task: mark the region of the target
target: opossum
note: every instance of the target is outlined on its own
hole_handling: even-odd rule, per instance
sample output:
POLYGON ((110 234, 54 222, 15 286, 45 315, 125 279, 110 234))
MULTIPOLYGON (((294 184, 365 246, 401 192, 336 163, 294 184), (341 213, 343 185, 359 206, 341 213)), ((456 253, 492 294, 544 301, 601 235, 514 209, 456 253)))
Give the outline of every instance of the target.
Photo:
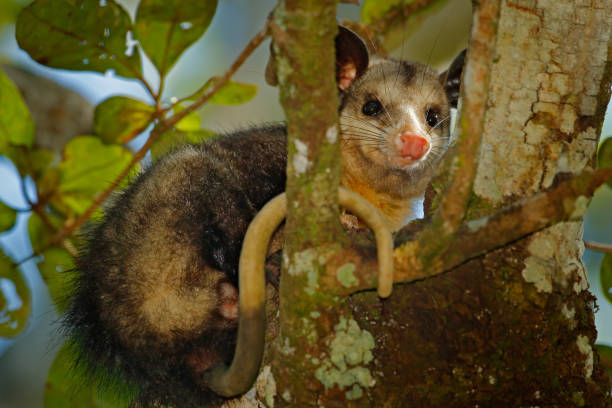
MULTIPOLYGON (((198 145, 186 145, 155 162, 106 205, 102 219, 91 226, 77 260, 78 270, 70 305, 64 317, 64 326, 88 368, 117 377, 141 389, 136 403, 146 406, 212 406, 220 401, 206 386, 206 372, 219 362, 230 362, 234 348, 237 317, 237 266, 242 240, 250 221, 266 202, 284 191, 287 160, 286 131, 284 125, 264 125, 226 134, 198 145)), ((448 71, 439 75, 430 66, 388 58, 370 57, 362 39, 341 26, 336 42, 342 169, 342 186, 361 194, 384 213, 392 229, 396 230, 413 215, 409 199, 421 197, 449 140, 450 106, 456 106, 463 54, 458 57, 448 71)))

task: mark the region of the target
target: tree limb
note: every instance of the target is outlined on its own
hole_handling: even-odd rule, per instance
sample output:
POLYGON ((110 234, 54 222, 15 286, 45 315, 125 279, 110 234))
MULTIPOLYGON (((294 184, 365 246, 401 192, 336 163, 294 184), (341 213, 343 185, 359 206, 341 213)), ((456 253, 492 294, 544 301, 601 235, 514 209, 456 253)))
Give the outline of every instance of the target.
MULTIPOLYGON (((560 222, 582 217, 595 190, 612 177, 612 169, 606 168, 595 170, 586 170, 578 175, 560 182, 554 186, 502 209, 494 214, 464 222, 449 242, 448 249, 436 256, 426 259, 422 248, 428 244, 429 237, 427 227, 423 230, 418 230, 403 238, 404 242, 395 251, 396 269, 394 275, 394 282, 409 282, 438 275, 470 260, 560 222), (424 263, 429 267, 423 268, 424 263)), ((375 259, 370 254, 370 259, 363 261, 364 267, 358 270, 360 285, 353 287, 347 294, 377 287, 375 259)))
MULTIPOLYGON (((497 24, 499 17, 499 2, 484 2, 479 5, 478 17, 473 27, 462 80, 461 95, 462 104, 458 114, 459 125, 456 148, 447 155, 441 166, 441 171, 434 182, 441 183, 447 186, 442 194, 431 224, 423 231, 419 240, 419 261, 424 263, 417 265, 403 264, 408 258, 396 258, 398 270, 429 270, 433 263, 453 242, 453 236, 461 224, 466 211, 478 163, 478 154, 482 138, 491 66, 494 56, 497 24)), ((400 251, 407 255, 411 250, 407 243, 400 251)))

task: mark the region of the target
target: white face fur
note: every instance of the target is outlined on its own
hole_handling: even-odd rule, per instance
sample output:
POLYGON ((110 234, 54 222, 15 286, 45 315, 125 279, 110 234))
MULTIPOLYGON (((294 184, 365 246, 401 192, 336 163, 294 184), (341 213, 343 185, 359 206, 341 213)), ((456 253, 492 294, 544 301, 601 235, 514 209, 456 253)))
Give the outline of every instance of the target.
POLYGON ((427 65, 387 59, 372 59, 366 71, 346 89, 340 111, 340 125, 343 142, 350 149, 355 149, 368 165, 409 173, 420 173, 433 165, 446 149, 449 137, 450 115, 448 98, 437 74, 427 65))

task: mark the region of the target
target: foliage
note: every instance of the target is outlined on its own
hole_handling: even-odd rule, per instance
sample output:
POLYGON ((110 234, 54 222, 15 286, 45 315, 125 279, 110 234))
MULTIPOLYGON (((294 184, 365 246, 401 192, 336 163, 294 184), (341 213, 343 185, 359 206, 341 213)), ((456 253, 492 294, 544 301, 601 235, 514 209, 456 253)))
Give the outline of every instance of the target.
MULTIPOLYGON (((220 78, 212 77, 186 97, 168 103, 162 98, 166 76, 184 52, 205 33, 216 12, 217 0, 140 0, 134 21, 116 0, 35 0, 18 14, 15 31, 17 42, 34 60, 48 67, 115 75, 140 82, 150 95, 145 101, 126 96, 111 96, 96 106, 92 134, 76 136, 64 146, 61 158, 55 158, 52 152, 37 147, 33 120, 18 90, 0 70, 0 154, 10 159, 18 170, 22 183, 31 182, 36 186, 36 197, 24 197, 29 207, 18 211, 32 212, 28 221, 28 232, 34 253, 26 259, 34 258, 59 313, 66 308, 66 296, 71 284, 67 271, 75 267, 73 256, 78 245, 78 228, 89 219, 100 215, 99 205, 114 189, 122 186, 137 169, 139 162, 150 150, 153 160, 183 143, 198 143, 216 135, 202 126, 199 116, 189 108, 216 85, 220 78), (159 83, 152 84, 143 76, 141 55, 151 60, 159 75, 159 83), (133 152, 123 144, 150 130, 148 143, 139 151, 133 152)), ((0 337, 14 337, 22 333, 29 320, 31 306, 30 291, 18 268, 24 260, 12 260, 2 252, 0 256, 0 337)), ((56 358, 49 375, 45 395, 45 406, 111 406, 108 396, 91 386, 83 386, 83 375, 70 375, 73 364, 70 346, 65 345, 56 358)), ((247 102, 255 96, 257 88, 253 85, 229 81, 213 94, 209 102, 222 105, 233 105, 247 102)), ((15 224, 18 210, 0 202, 0 233, 11 229, 15 224)), ((11 1, 9 9, 14 11, 16 3, 11 1)))
POLYGON ((77 364, 73 347, 69 344, 65 344, 56 356, 52 365, 48 376, 44 398, 44 407, 65 408, 75 408, 88 407, 92 408, 113 407, 127 407, 131 399, 130 390, 126 390, 121 387, 113 387, 112 394, 107 388, 100 388, 96 384, 83 382, 83 378, 87 378, 87 374, 83 372, 83 367, 77 364))
POLYGON ((596 344, 595 347, 598 352, 599 353, 602 365, 606 368, 610 377, 612 378, 612 347, 600 344, 596 344))
MULTIPOLYGON (((601 290, 605 298, 608 302, 612 303, 612 254, 608 253, 603 258, 600 269, 600 278, 601 290)), ((603 140, 600 145, 597 152, 597 162, 599 168, 612 168, 612 137, 608 137, 603 140)), ((612 187, 612 178, 607 183, 608 187, 612 187)))
POLYGON ((612 254, 605 254, 602 261, 600 271, 600 279, 601 289, 604 296, 611 304, 612 302, 612 254))
POLYGON ((34 134, 34 126, 30 114, 17 89, 7 77, 0 71, 0 154, 5 154, 10 146, 16 146, 31 147, 33 142, 34 134))
POLYGON ((30 54, 33 59, 46 66, 73 70, 89 70, 103 73, 113 69, 117 75, 130 78, 138 78, 142 76, 140 54, 126 50, 126 37, 133 29, 129 16, 114 0, 102 2, 95 0, 70 1, 66 0, 39 0, 32 3, 22 11, 18 17, 16 29, 16 36, 19 46, 30 54))
MULTIPOLYGON (((612 137, 607 137, 609 138, 604 139, 600 145, 597 152, 598 166, 600 168, 612 168, 612 137)), ((607 181, 608 186, 612 187, 612 179, 607 181)))
POLYGON ((21 274, 10 260, 0 248, 0 337, 16 337, 26 327, 31 309, 31 300, 30 291, 21 274))
POLYGON ((3 0, 0 4, 0 27, 1 29, 3 24, 14 22, 16 17, 23 5, 24 1, 20 0, 3 0))

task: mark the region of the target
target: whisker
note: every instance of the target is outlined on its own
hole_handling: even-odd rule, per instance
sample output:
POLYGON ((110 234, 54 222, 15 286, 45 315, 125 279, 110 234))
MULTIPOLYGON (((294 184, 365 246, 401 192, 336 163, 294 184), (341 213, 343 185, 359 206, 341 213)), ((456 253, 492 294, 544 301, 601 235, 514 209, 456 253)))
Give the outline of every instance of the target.
MULTIPOLYGON (((383 78, 383 82, 385 86, 385 90, 387 98, 389 98, 388 82, 387 81, 384 69, 382 68, 382 64, 380 64, 380 70, 382 74, 383 78)), ((391 124, 392 122, 393 124, 393 120, 390 115, 385 105, 381 100, 380 102, 383 108, 384 113, 386 114, 391 124)))
MULTIPOLYGON (((347 114, 344 115, 348 118, 352 119, 360 124, 365 124, 374 128, 383 133, 387 133, 384 129, 374 123, 373 123, 362 118, 355 117, 347 114)), ((389 126, 389 125, 385 123, 385 126, 389 126)))

